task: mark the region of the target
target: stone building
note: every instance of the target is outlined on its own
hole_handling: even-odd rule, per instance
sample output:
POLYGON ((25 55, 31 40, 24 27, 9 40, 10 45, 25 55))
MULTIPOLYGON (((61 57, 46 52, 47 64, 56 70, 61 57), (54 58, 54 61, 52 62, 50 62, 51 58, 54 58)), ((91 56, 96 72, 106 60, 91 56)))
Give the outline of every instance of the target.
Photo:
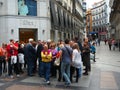
POLYGON ((15 39, 17 41, 21 41, 28 42, 28 38, 32 38, 37 41, 38 40, 46 40, 50 39, 54 41, 56 41, 60 39, 70 38, 71 39, 75 36, 79 36, 81 39, 83 36, 83 21, 82 6, 80 1, 78 0, 0 0, 0 43, 5 42, 7 43, 11 38, 15 39))
POLYGON ((108 26, 108 18, 107 5, 105 0, 103 0, 101 1, 93 4, 91 11, 92 9, 92 22, 93 32, 96 32, 97 37, 103 40, 105 38, 107 38, 108 26))
POLYGON ((96 34, 96 32, 93 32, 92 25, 92 14, 91 9, 88 9, 86 13, 86 29, 87 35, 88 37, 93 34, 96 34))
POLYGON ((109 4, 111 8, 110 19, 110 28, 109 33, 110 31, 110 37, 116 39, 116 40, 120 39, 120 0, 110 0, 109 4))

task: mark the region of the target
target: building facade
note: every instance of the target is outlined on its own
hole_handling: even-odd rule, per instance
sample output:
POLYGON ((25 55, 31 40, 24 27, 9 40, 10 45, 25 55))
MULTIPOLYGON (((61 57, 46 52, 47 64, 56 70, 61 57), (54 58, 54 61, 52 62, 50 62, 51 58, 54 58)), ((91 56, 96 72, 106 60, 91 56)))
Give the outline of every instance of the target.
POLYGON ((88 9, 86 13, 86 29, 87 35, 89 38, 92 34, 94 37, 94 34, 97 34, 93 32, 92 25, 92 14, 91 9, 88 9))
POLYGON ((109 31, 110 33, 110 37, 115 39, 118 40, 120 39, 120 1, 118 0, 110 0, 110 3, 109 4, 111 8, 110 19, 110 27, 109 31))
MULTIPOLYGON (((60 39, 70 38, 71 39, 75 36, 80 36, 84 34, 82 33, 81 32, 82 28, 81 28, 83 24, 81 15, 78 15, 77 11, 80 9, 77 9, 82 7, 77 7, 76 2, 77 4, 76 0, 75 1, 73 0, 0 0, 0 9, 0 42, 7 42, 12 38, 16 40, 17 41, 22 41, 27 42, 28 40, 28 38, 32 38, 37 41, 38 40, 46 40, 50 39, 54 41, 58 41, 60 39), (74 7, 74 4, 76 8, 72 8, 74 7), (76 12, 73 12, 74 11, 76 12)), ((81 12, 82 14, 82 11, 81 12)))
POLYGON ((107 9, 107 5, 105 0, 103 0, 101 1, 93 4, 91 11, 92 9, 92 22, 93 32, 96 32, 97 37, 103 40, 103 39, 107 38, 108 26, 108 18, 107 9))
POLYGON ((85 39, 87 37, 86 24, 86 18, 87 14, 86 16, 87 7, 86 2, 87 1, 83 0, 83 17, 84 27, 84 31, 85 39))

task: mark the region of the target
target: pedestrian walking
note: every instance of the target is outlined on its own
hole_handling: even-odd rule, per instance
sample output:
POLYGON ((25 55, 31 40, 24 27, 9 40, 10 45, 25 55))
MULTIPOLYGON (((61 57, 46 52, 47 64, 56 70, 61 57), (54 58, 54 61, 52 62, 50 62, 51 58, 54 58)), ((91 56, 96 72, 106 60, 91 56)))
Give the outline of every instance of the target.
POLYGON ((37 53, 38 63, 39 61, 38 66, 38 74, 41 78, 44 74, 42 73, 44 72, 43 69, 43 64, 41 56, 41 52, 43 49, 43 45, 41 41, 39 39, 37 49, 37 53))
POLYGON ((0 77, 2 74, 2 63, 4 58, 3 57, 3 49, 4 48, 0 47, 0 77))
POLYGON ((18 43, 13 40, 14 39, 10 39, 10 43, 8 44, 6 48, 7 48, 7 52, 8 64, 8 74, 12 79, 13 77, 13 68, 14 70, 14 71, 17 76, 18 77, 19 77, 19 73, 18 60, 18 56, 17 58, 18 54, 18 43))
POLYGON ((52 55, 51 68, 51 75, 52 77, 56 77, 57 75, 57 68, 54 64, 56 57, 57 53, 58 53, 56 49, 55 50, 56 46, 55 42, 52 42, 50 45, 50 50, 51 48, 52 55))
POLYGON ((67 85, 67 86, 71 84, 70 77, 70 67, 72 60, 72 49, 69 44, 69 39, 66 39, 65 41, 65 45, 62 49, 61 47, 61 58, 62 56, 61 65, 61 71, 62 75, 65 80, 65 85, 67 85))
POLYGON ((109 50, 111 50, 112 42, 112 40, 110 39, 108 40, 109 50))
POLYGON ((94 41, 90 48, 90 52, 92 53, 94 57, 93 56, 93 61, 96 62, 95 57, 96 50, 95 45, 94 41))
POLYGON ((84 42, 83 46, 82 57, 83 64, 85 67, 85 73, 84 71, 83 75, 88 75, 88 71, 92 70, 91 69, 90 58, 90 48, 88 44, 88 42, 84 42))
POLYGON ((28 76, 33 76, 34 74, 33 69, 34 71, 34 62, 37 56, 36 55, 36 50, 32 44, 33 44, 34 40, 31 38, 30 37, 29 42, 25 47, 24 50, 25 48, 24 53, 26 58, 27 66, 27 72, 28 76))
POLYGON ((77 43, 74 43, 73 46, 73 51, 72 64, 73 70, 71 72, 70 77, 72 83, 73 79, 72 80, 73 76, 75 70, 76 72, 76 82, 78 82, 79 78, 82 74, 82 63, 81 52, 77 43))
POLYGON ((116 43, 115 39, 112 39, 112 43, 111 41, 112 45, 112 49, 115 50, 115 43, 116 43))
POLYGON ((51 50, 48 49, 48 45, 46 44, 45 43, 44 48, 41 53, 42 62, 43 62, 44 75, 46 83, 47 84, 49 85, 50 83, 50 78, 51 68, 52 54, 51 50))
POLYGON ((22 68, 24 64, 25 60, 24 59, 24 45, 20 43, 18 49, 18 57, 19 65, 19 69, 21 74, 24 73, 23 68, 22 68))

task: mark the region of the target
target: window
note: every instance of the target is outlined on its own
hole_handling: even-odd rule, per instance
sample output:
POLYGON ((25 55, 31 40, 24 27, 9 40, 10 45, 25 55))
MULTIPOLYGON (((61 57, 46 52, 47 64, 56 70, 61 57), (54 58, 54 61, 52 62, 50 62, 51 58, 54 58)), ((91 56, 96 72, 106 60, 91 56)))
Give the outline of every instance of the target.
POLYGON ((37 2, 34 0, 18 0, 18 15, 23 15, 24 16, 28 15, 33 16, 37 16, 37 2))

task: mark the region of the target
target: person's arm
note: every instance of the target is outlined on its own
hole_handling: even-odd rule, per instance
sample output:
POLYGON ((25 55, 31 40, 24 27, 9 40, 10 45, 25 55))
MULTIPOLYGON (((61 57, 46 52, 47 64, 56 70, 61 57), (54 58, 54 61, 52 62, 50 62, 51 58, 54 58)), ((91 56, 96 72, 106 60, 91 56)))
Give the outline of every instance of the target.
POLYGON ((49 52, 48 56, 47 54, 47 59, 52 59, 52 52, 49 52))
POLYGON ((74 62, 75 61, 77 52, 74 50, 73 51, 72 58, 72 62, 74 62))

